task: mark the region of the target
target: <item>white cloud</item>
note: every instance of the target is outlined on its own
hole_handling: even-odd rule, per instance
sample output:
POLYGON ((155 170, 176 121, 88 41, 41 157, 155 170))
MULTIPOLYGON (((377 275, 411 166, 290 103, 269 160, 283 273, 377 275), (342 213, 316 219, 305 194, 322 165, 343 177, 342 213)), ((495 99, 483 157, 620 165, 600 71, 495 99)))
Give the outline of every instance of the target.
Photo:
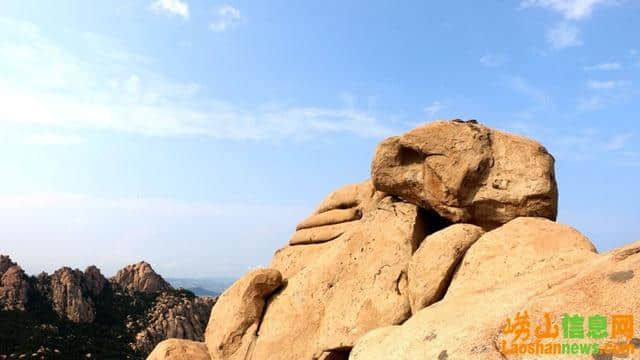
POLYGON ((202 136, 238 140, 296 140, 312 138, 320 135, 343 134, 365 137, 382 137, 397 132, 378 119, 372 112, 346 106, 330 108, 318 106, 290 106, 276 105, 242 108, 228 102, 203 95, 199 84, 178 82, 152 71, 147 60, 140 62, 138 56, 119 56, 102 63, 101 53, 128 54, 124 49, 102 49, 97 54, 90 49, 77 53, 69 51, 47 38, 33 25, 0 20, 0 33, 4 34, 0 42, 0 98, 4 99, 0 111, 0 130, 3 125, 39 125, 44 132, 91 130, 132 133, 150 136, 202 136))
POLYGON ((622 68, 621 64, 617 62, 612 62, 610 63, 606 63, 598 64, 590 66, 585 66, 584 69, 588 71, 597 70, 605 71, 618 70, 622 68))
POLYGON ((238 24, 244 20, 244 19, 239 10, 229 5, 224 5, 217 9, 217 16, 216 20, 210 22, 209 25, 210 29, 215 32, 223 32, 234 27, 238 24))
POLYGON ((603 81, 591 80, 589 81, 588 82, 588 87, 591 89, 601 90, 606 89, 611 89, 626 86, 630 84, 630 82, 625 80, 613 80, 603 81))
POLYGON ((583 98, 578 101, 578 110, 581 111, 593 111, 601 109, 604 107, 604 103, 603 99, 597 96, 592 96, 587 98, 583 98))
POLYGON ((623 149, 628 140, 630 140, 633 136, 633 134, 621 134, 615 136, 609 140, 609 142, 605 145, 605 149, 609 151, 617 151, 623 149))
POLYGON ((609 0, 525 0, 520 3, 521 8, 538 7, 549 9, 557 12, 563 15, 566 19, 573 20, 578 20, 589 17, 592 13, 595 7, 604 4, 616 3, 615 1, 609 0))
POLYGON ((434 116, 438 113, 446 106, 439 101, 434 101, 432 104, 424 108, 425 113, 426 113, 430 116, 434 116))
POLYGON ((539 106, 543 107, 552 105, 552 101, 550 97, 544 91, 529 84, 526 80, 520 77, 512 77, 507 79, 507 84, 509 88, 528 97, 533 102, 539 106))
POLYGON ((506 62, 507 58, 505 55, 501 54, 495 54, 490 53, 483 55, 479 60, 482 65, 489 67, 498 67, 502 65, 506 62))
POLYGON ((180 0, 155 0, 149 7, 155 12, 161 13, 166 13, 172 15, 177 15, 182 17, 185 19, 189 19, 189 6, 187 3, 180 0))
POLYGON ((29 135, 24 137, 23 142, 30 145, 75 145, 84 143, 84 140, 80 137, 76 136, 66 135, 51 133, 40 133, 29 135))
POLYGON ((561 49, 571 47, 579 46, 583 44, 579 37, 580 35, 580 30, 573 24, 565 22, 561 22, 553 27, 547 31, 547 41, 553 48, 557 49, 561 49))

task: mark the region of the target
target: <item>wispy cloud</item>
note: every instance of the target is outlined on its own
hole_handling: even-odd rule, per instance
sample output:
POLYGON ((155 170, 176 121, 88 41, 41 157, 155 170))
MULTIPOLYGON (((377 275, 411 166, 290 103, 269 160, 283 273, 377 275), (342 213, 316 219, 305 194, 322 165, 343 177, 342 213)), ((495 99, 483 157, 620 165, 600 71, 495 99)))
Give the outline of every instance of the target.
POLYGON ((610 139, 608 143, 605 144, 605 149, 609 151, 616 151, 620 150, 624 148, 626 143, 633 137, 633 134, 619 134, 610 139))
POLYGON ((279 105, 240 107, 223 100, 203 96, 200 84, 176 82, 160 73, 153 72, 147 62, 140 63, 124 49, 104 49, 100 50, 122 54, 104 63, 94 63, 101 56, 90 49, 81 53, 72 52, 50 40, 33 25, 0 20, 0 32, 4 33, 0 45, 0 98, 4 99, 0 111, 0 124, 39 125, 47 133, 86 130, 133 133, 149 136, 203 136, 220 139, 277 141, 284 140, 303 140, 326 134, 346 134, 363 137, 382 137, 399 131, 390 127, 370 110, 360 110, 354 107, 291 106, 279 105))
POLYGON ((67 135, 51 133, 40 133, 29 135, 24 137, 23 142, 30 145, 75 145, 84 143, 84 140, 80 137, 71 135, 67 135))
POLYGON ((507 59, 506 55, 502 54, 486 53, 488 54, 483 55, 479 60, 481 64, 487 67, 498 67, 504 64, 507 60, 507 59))
POLYGON ((583 70, 590 71, 598 70, 603 71, 607 71, 618 70, 622 68, 621 64, 617 62, 609 62, 611 63, 606 63, 598 64, 590 66, 585 66, 583 70))
POLYGON ((518 76, 514 77, 507 78, 507 84, 509 88, 528 97, 530 99, 536 104, 542 106, 547 106, 552 104, 552 100, 546 93, 546 92, 532 85, 523 78, 518 76))
POLYGON ((553 27, 547 31, 547 42, 555 49, 562 49, 566 48, 571 47, 581 46, 583 43, 580 38, 580 31, 577 26, 571 23, 566 22, 562 22, 557 24, 553 27))
POLYGON ((428 106, 423 109, 425 113, 432 117, 437 115, 444 107, 445 109, 445 105, 439 101, 435 101, 430 105, 428 106))
POLYGON ((515 112, 514 115, 517 119, 529 121, 535 118, 539 113, 548 111, 554 107, 552 99, 545 91, 531 84, 526 80, 519 76, 512 76, 504 79, 504 86, 516 93, 524 96, 529 103, 526 107, 515 112))
POLYGON ((579 111, 592 111, 599 110, 603 108, 604 108, 604 101, 601 97, 597 96, 591 96, 586 98, 582 98, 578 100, 578 106, 577 106, 579 111))
POLYGON ((549 9, 558 12, 567 19, 572 20, 578 20, 586 18, 590 16, 596 7, 605 4, 612 4, 616 2, 612 0, 525 0, 520 3, 520 7, 523 8, 537 7, 549 9))
POLYGON ((223 32, 236 26, 244 20, 244 18, 238 9, 233 7, 230 5, 224 5, 219 7, 217 11, 217 18, 209 23, 210 29, 215 32, 223 32))
POLYGON ((150 5, 150 9, 154 12, 180 16, 185 19, 189 19, 189 6, 186 2, 179 0, 156 0, 150 5))
POLYGON ((601 90, 612 89, 627 86, 631 83, 630 82, 626 80, 613 80, 601 81, 595 80, 592 80, 588 81, 587 85, 590 89, 601 90))

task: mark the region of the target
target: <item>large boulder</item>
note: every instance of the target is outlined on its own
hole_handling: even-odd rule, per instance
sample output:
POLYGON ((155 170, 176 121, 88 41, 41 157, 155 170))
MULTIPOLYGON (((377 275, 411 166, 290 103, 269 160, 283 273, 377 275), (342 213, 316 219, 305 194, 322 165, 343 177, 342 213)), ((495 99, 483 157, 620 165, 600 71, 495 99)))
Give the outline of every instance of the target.
POLYGON ((287 284, 270 298, 261 325, 251 359, 277 360, 343 359, 360 336, 376 327, 403 323, 411 314, 407 291, 407 265, 413 253, 425 236, 421 211, 417 207, 375 190, 370 181, 348 186, 329 195, 309 219, 301 222, 289 245, 276 253, 271 266, 281 271, 287 284), (339 229, 334 232, 327 229, 339 229))
POLYGON ((254 345, 265 305, 265 299, 280 287, 282 283, 282 277, 279 271, 274 269, 257 269, 248 273, 236 282, 221 295, 211 313, 205 335, 205 342, 209 350, 210 355, 213 360, 242 360, 250 358, 250 351, 254 345))
POLYGON ((454 224, 444 229, 427 236, 418 249, 413 255, 408 267, 408 292, 412 313, 416 313, 419 310, 441 299, 448 287, 454 271, 467 250, 484 232, 479 226, 468 224, 454 224))
POLYGON ((536 277, 543 273, 591 260, 596 257, 596 249, 590 240, 572 227, 541 218, 524 217, 515 219, 504 225, 485 234, 469 248, 451 282, 446 296, 451 296, 458 293, 483 293, 489 290, 510 286, 514 279, 518 280, 528 277, 536 277))
POLYGON ((110 280, 125 289, 131 291, 147 293, 153 293, 171 290, 172 288, 169 283, 164 280, 161 276, 154 271, 150 264, 142 260, 141 262, 127 266, 117 272, 115 276, 110 280))
POLYGON ((158 344, 155 349, 151 352, 146 360, 211 360, 205 343, 186 340, 172 339, 168 339, 158 344))
POLYGON ((526 216, 544 217, 555 220, 557 212, 557 200, 558 194, 554 172, 554 159, 543 146, 532 140, 488 128, 473 121, 436 121, 417 128, 403 135, 386 139, 378 147, 372 163, 371 175, 375 188, 425 208, 430 208, 451 221, 477 224, 487 229, 492 229, 517 217, 526 216))
MULTIPOLYGON (((629 314, 637 318, 640 314, 640 298, 634 295, 640 291, 640 279, 634 275, 640 271, 640 242, 600 255, 596 254, 589 240, 571 228, 542 219, 527 218, 515 220, 500 228, 485 234, 470 247, 443 300, 421 310, 400 326, 380 328, 369 333, 359 340, 350 355, 350 360, 468 359, 521 359, 523 355, 511 353, 513 336, 505 330, 510 321, 527 312, 531 326, 530 338, 524 342, 535 344, 538 325, 544 330, 547 312, 553 325, 560 325, 564 313, 577 314, 587 317, 593 315, 629 314)), ((577 342, 603 343, 622 339, 608 339, 594 340, 586 337, 577 342)), ((634 335, 625 341, 637 342, 640 329, 636 328, 634 335)), ((561 332, 555 342, 567 342, 561 332)), ((555 359, 564 357, 544 355, 544 358, 555 359)), ((555 339, 540 339, 544 345, 555 339)), ((529 354, 529 360, 543 357, 529 354)))

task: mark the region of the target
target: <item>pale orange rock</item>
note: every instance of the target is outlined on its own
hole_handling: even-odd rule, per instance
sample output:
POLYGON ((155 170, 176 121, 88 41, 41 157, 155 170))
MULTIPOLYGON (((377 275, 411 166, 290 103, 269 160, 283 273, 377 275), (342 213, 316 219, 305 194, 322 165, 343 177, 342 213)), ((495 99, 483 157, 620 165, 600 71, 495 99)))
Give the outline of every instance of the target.
POLYGON ((274 269, 257 269, 246 274, 223 293, 213 307, 205 335, 205 341, 212 360, 239 360, 250 359, 250 353, 254 345, 265 305, 265 299, 280 287, 282 283, 282 277, 279 271, 274 269))
POLYGON ((154 271, 150 264, 142 260, 141 262, 127 266, 117 272, 115 276, 111 278, 111 281, 119 285, 123 288, 127 290, 148 293, 160 292, 172 289, 172 287, 158 274, 154 271))
POLYGON ((572 227, 541 218, 524 217, 515 219, 504 225, 485 234, 471 246, 465 255, 447 290, 447 296, 457 293, 481 292, 486 290, 508 286, 514 280, 529 276, 539 276, 543 273, 590 260, 596 257, 596 250, 590 240, 572 227))
POLYGON ((186 340, 174 339, 169 339, 159 343, 146 359, 149 360, 211 360, 205 343, 186 340))
POLYGON ((414 313, 442 298, 448 286, 456 267, 467 250, 484 232, 479 226, 468 224, 454 224, 444 229, 427 236, 418 249, 413 255, 408 267, 408 293, 412 311, 414 313))
MULTIPOLYGON (((361 218, 339 223, 345 227, 344 232, 336 238, 323 243, 300 245, 291 245, 280 250, 275 255, 271 265, 285 274, 286 285, 269 299, 251 359, 270 360, 302 360, 344 358, 357 339, 369 330, 382 326, 403 323, 411 314, 407 291, 407 266, 412 254, 424 237, 421 213, 417 207, 374 190, 371 181, 342 188, 329 195, 309 219, 339 210, 356 209, 362 214, 361 218)), ((327 226, 325 221, 316 221, 319 226, 300 229, 314 232, 327 226)))
MULTIPOLYGON (((555 325, 561 325, 563 314, 597 315, 628 314, 637 318, 640 314, 640 298, 636 296, 640 288, 640 279, 636 276, 640 271, 640 241, 598 256, 589 244, 574 230, 554 223, 546 224, 540 219, 522 219, 503 226, 508 228, 500 234, 500 228, 486 234, 473 244, 467 252, 466 259, 476 247, 483 250, 494 248, 487 243, 502 244, 514 254, 513 260, 495 255, 486 257, 486 263, 470 261, 466 266, 473 276, 457 278, 459 282, 455 291, 450 290, 443 300, 421 310, 400 326, 377 329, 360 338, 350 355, 350 360, 469 359, 592 359, 600 357, 565 355, 530 355, 511 354, 508 350, 514 335, 502 333, 508 319, 514 320, 517 314, 527 312, 531 322, 530 337, 526 340, 536 343, 536 326, 545 327, 544 313, 549 313, 555 325), (493 282, 487 281, 493 276, 498 278, 493 282), (523 255, 530 254, 530 259, 523 255)), ((626 343, 636 344, 640 335, 640 328, 636 327, 631 339, 626 339, 626 343)), ((602 344, 612 339, 596 340, 585 336, 585 340, 576 342, 602 344)), ((565 342, 561 332, 555 342, 565 342)), ((550 339, 542 339, 543 344, 550 343, 550 339)), ((623 341, 619 338, 612 341, 623 341)))
POLYGON ((432 209, 442 216, 454 222, 474 223, 490 230, 519 216, 533 216, 555 219, 557 214, 557 189, 554 170, 554 159, 543 146, 532 140, 488 128, 473 121, 466 122, 455 120, 451 121, 437 121, 417 128, 403 135, 386 139, 378 147, 372 163, 372 179, 376 189, 394 195, 419 206, 432 209))

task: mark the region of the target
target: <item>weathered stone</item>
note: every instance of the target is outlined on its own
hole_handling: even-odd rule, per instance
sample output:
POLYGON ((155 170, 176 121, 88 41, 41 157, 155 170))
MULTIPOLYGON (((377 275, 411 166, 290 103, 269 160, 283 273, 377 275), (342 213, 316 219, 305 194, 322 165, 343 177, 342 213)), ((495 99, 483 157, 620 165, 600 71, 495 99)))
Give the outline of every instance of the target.
POLYGON ((147 358, 147 360, 211 360, 205 343, 186 340, 170 339, 160 342, 155 349, 151 352, 147 358))
POLYGON ((76 323, 88 323, 93 321, 95 317, 95 310, 93 301, 88 297, 88 292, 84 283, 83 274, 80 270, 63 267, 52 274, 50 278, 51 300, 53 309, 62 317, 76 323))
POLYGON ((467 250, 484 232, 480 227, 469 224, 455 224, 428 236, 413 255, 408 267, 408 293, 412 311, 414 313, 423 308, 442 298, 448 286, 454 271, 467 250))
POLYGON ((446 296, 456 293, 473 293, 508 286, 513 279, 520 279, 527 276, 537 276, 542 273, 569 266, 591 260, 596 257, 596 250, 590 240, 573 228, 542 218, 523 217, 515 219, 501 227, 487 233, 474 243, 466 253, 450 284, 446 296))
POLYGON ((100 295, 105 287, 108 283, 108 280, 102 275, 100 271, 95 265, 91 265, 85 269, 84 274, 84 283, 87 290, 92 296, 96 297, 100 295))
POLYGON ((352 214, 361 213, 361 218, 339 223, 345 227, 343 234, 328 242, 305 245, 291 245, 277 252, 271 265, 282 272, 286 279, 286 286, 270 298, 252 355, 252 359, 271 360, 309 360, 329 356, 344 356, 359 337, 369 330, 382 326, 402 323, 411 315, 407 291, 407 265, 413 253, 424 236, 424 231, 420 211, 416 206, 402 202, 374 190, 370 181, 362 183, 345 187, 331 194, 303 224, 314 223, 316 227, 298 226, 304 231, 320 231, 324 228, 337 225, 323 220, 329 217, 342 222, 344 217, 324 216, 325 212, 335 214, 335 210, 355 209, 352 214))
POLYGON ((280 272, 274 269, 258 269, 248 273, 226 290, 219 298, 211 313, 205 335, 205 341, 212 359, 229 360, 240 360, 249 359, 250 353, 255 341, 265 305, 265 299, 282 285, 282 277, 280 272))
POLYGON ((26 275, 19 265, 11 261, 11 259, 7 256, 0 255, 0 310, 12 310, 25 311, 28 300, 29 283, 26 275))
POLYGON ((364 212, 370 211, 372 206, 375 206, 385 194, 375 191, 370 181, 346 186, 331 193, 308 218, 304 220, 297 226, 297 230, 292 237, 289 243, 291 245, 318 243, 329 241, 337 238, 343 234, 352 227, 356 222, 362 218, 364 212))
POLYGON ((153 293, 171 290, 172 288, 163 278, 154 271, 150 264, 143 261, 136 264, 129 265, 118 271, 114 277, 110 280, 123 288, 131 291, 135 291, 147 293, 153 293))
POLYGON ((378 147, 372 165, 372 179, 376 189, 398 196, 411 203, 434 210, 451 221, 477 224, 488 230, 521 216, 533 216, 555 219, 557 212, 557 189, 554 172, 554 159, 539 143, 522 137, 490 129, 474 122, 450 121, 438 121, 417 128, 401 136, 386 139, 378 147))
MULTIPOLYGON (((147 311, 146 315, 145 328, 136 334, 135 342, 130 346, 135 350, 145 353, 152 351, 157 344, 163 340, 170 338, 174 338, 204 342, 204 334, 211 312, 212 307, 217 299, 213 298, 196 297, 192 298, 187 296, 168 292, 163 292, 156 299, 151 309, 147 311)), ((135 323, 127 323, 127 327, 133 327, 135 323)))
MULTIPOLYGON (((640 281, 634 277, 622 282, 608 281, 610 273, 640 270, 640 242, 598 256, 587 239, 571 228, 542 219, 526 218, 515 220, 483 236, 473 244, 464 257, 462 264, 443 300, 421 310, 401 326, 381 328, 371 332, 360 339, 351 353, 350 360, 366 360, 389 359, 400 360, 437 358, 446 351, 448 359, 537 359, 543 356, 526 356, 510 354, 502 348, 502 339, 510 343, 514 336, 501 333, 508 320, 527 311, 532 325, 530 337, 525 343, 536 341, 535 326, 545 326, 544 312, 553 316, 553 323, 559 325, 563 314, 568 313, 588 316, 596 314, 628 314, 640 317, 640 299, 635 295, 640 289, 640 281)), ((586 339, 578 342, 597 342, 601 344, 609 340, 586 339)), ((556 359, 564 357, 544 355, 544 358, 556 359)), ((555 339, 542 339, 543 344, 555 339)), ((634 337, 639 336, 636 328, 634 337)))

